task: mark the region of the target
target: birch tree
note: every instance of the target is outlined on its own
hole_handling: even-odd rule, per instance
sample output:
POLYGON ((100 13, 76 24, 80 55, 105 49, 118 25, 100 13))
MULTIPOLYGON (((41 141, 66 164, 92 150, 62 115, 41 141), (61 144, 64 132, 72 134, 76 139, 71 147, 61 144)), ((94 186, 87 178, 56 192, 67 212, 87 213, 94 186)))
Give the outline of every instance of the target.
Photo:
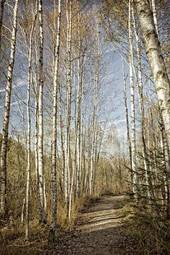
POLYGON ((13 73, 15 60, 16 44, 17 28, 17 24, 18 4, 19 0, 15 0, 14 10, 13 17, 13 24, 11 41, 10 52, 9 64, 8 66, 7 81, 5 93, 5 101, 3 119, 2 141, 0 160, 1 179, 0 208, 0 215, 1 213, 4 217, 7 210, 6 205, 7 187, 7 155, 8 137, 9 125, 10 115, 12 86, 13 80, 13 73))
POLYGON ((165 128, 165 131, 168 143, 168 147, 170 147, 170 81, 169 81, 164 61, 164 59, 161 53, 161 49, 160 42, 157 35, 153 17, 151 9, 148 1, 146 0, 134 0, 137 9, 139 20, 140 26, 143 36, 144 40, 144 44, 146 52, 151 69, 153 77, 158 98, 159 104, 161 111, 165 128))
POLYGON ((39 30, 39 65, 38 76, 39 74, 38 81, 38 183, 39 187, 40 207, 40 221, 44 223, 46 223, 45 200, 44 197, 44 181, 45 183, 44 177, 44 173, 43 154, 43 89, 44 83, 43 64, 43 51, 44 43, 43 24, 43 13, 42 0, 38 0, 38 10, 39 30))
POLYGON ((151 0, 151 6, 153 14, 153 20, 155 25, 157 36, 159 34, 158 29, 157 15, 156 8, 156 4, 155 0, 151 0))
POLYGON ((32 53, 33 39, 33 35, 35 23, 35 21, 33 18, 30 34, 29 43, 28 62, 28 76, 27 95, 27 164, 26 177, 27 175, 26 184, 26 188, 25 207, 25 214, 26 222, 25 235, 25 239, 28 240, 29 238, 29 215, 30 207, 29 209, 30 197, 30 184, 31 166, 31 91, 32 73, 32 66, 31 68, 32 62, 32 53))
POLYGON ((130 115, 131 131, 131 140, 132 158, 132 164, 133 180, 133 184, 132 182, 133 188, 133 192, 136 198, 137 198, 137 181, 136 162, 136 143, 135 118, 135 93, 134 74, 133 70, 134 66, 134 61, 133 48, 132 29, 132 2, 133 1, 129 0, 129 75, 131 94, 131 111, 130 115))
POLYGON ((147 193, 148 200, 151 201, 151 196, 149 178, 149 166, 147 158, 147 149, 145 139, 145 114, 144 107, 143 90, 142 73, 141 54, 141 50, 140 39, 138 33, 137 28, 134 11, 134 6, 132 6, 132 19, 134 32, 136 43, 137 64, 137 74, 136 72, 137 80, 137 84, 139 101, 139 105, 141 116, 141 129, 142 147, 143 161, 144 165, 145 177, 145 181, 147 193))
POLYGON ((77 88, 76 109, 76 116, 75 127, 76 145, 75 152, 77 172, 77 177, 76 182, 77 180, 76 186, 77 192, 76 190, 77 196, 78 197, 82 196, 81 195, 82 187, 81 188, 82 174, 82 127, 83 123, 82 122, 82 106, 84 95, 83 96, 84 84, 84 79, 85 75, 84 71, 85 67, 86 51, 86 47, 83 43, 85 30, 84 32, 83 27, 81 30, 80 24, 83 23, 83 19, 81 19, 81 15, 80 6, 78 11, 79 11, 77 19, 77 25, 78 45, 78 50, 77 71, 77 76, 78 74, 77 81, 77 88))
POLYGON ((57 209, 57 180, 56 176, 57 160, 56 156, 57 144, 57 117, 58 111, 57 113, 58 99, 58 88, 59 76, 58 78, 59 70, 59 60, 60 40, 60 33, 61 13, 61 1, 59 0, 58 3, 58 12, 57 25, 56 42, 55 49, 54 66, 54 70, 53 89, 53 121, 52 140, 52 160, 51 179, 51 190, 52 188, 51 195, 52 193, 51 202, 52 207, 51 210, 51 220, 52 218, 51 224, 53 229, 54 235, 55 236, 56 227, 57 209))
POLYGON ((126 122, 127 138, 128 144, 129 158, 130 162, 131 174, 131 181, 133 184, 133 179, 132 164, 132 154, 131 143, 130 132, 129 117, 128 105, 127 98, 127 83, 124 70, 123 69, 123 73, 124 87, 124 102, 125 108, 126 118, 126 122))
POLYGON ((2 0, 1 3, 0 16, 0 48, 1 50, 1 46, 2 32, 3 18, 4 11, 4 7, 6 0, 2 0))
POLYGON ((67 94, 66 105, 66 154, 65 158, 66 162, 65 166, 66 188, 66 200, 67 208, 69 205, 69 194, 68 196, 70 189, 70 137, 71 117, 71 102, 72 88, 71 69, 71 49, 72 29, 72 0, 67 0, 66 3, 66 7, 67 27, 67 54, 66 81, 67 94))
MULTIPOLYGON (((166 208, 167 214, 168 219, 170 216, 170 190, 169 186, 168 173, 170 170, 170 148, 168 145, 167 137, 166 136, 166 132, 165 130, 163 118, 161 110, 160 111, 160 115, 161 133, 161 145, 164 158, 165 170, 164 176, 165 182, 164 189, 165 187, 165 193, 166 191, 165 197, 167 204, 166 208)), ((156 31, 159 40, 159 33, 157 16, 156 5, 155 0, 152 0, 151 3, 151 7, 153 14, 153 19, 156 31)), ((170 89, 169 92, 170 93, 170 89)), ((168 95, 170 96, 170 94, 168 95)), ((168 77, 168 74, 167 75, 168 77)))

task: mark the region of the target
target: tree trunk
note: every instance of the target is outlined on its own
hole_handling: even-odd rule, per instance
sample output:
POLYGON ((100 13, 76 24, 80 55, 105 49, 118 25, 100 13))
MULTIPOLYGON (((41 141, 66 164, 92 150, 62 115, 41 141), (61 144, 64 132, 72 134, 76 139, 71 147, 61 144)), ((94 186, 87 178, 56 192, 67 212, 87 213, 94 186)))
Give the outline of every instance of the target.
MULTIPOLYGON (((165 181, 165 188, 164 186, 166 193, 165 198, 167 203, 166 208, 167 218, 170 218, 170 192, 168 176, 169 175, 168 172, 170 172, 170 145, 169 147, 167 143, 168 143, 165 130, 164 124, 163 117, 160 111, 160 120, 162 128, 161 127, 162 142, 161 144, 164 157, 165 169, 165 177, 164 175, 165 181)), ((157 17, 156 6, 155 0, 151 0, 152 6, 153 18, 156 31, 159 40, 159 33, 157 17)), ((167 69, 168 71, 168 66, 167 69)), ((168 77, 168 72, 167 75, 168 77)))
POLYGON ((125 106, 126 120, 127 137, 128 145, 129 157, 131 172, 130 171, 131 177, 131 183, 133 183, 133 179, 132 164, 132 156, 131 141, 130 134, 129 119, 129 113, 128 109, 127 96, 127 90, 126 79, 124 71, 123 70, 124 84, 124 102, 125 106))
POLYGON ((43 72, 43 44, 44 39, 43 34, 43 15, 42 0, 38 0, 38 9, 39 29, 39 68, 38 87, 38 174, 39 188, 40 208, 40 220, 42 223, 46 223, 45 200, 44 202, 44 173, 43 154, 43 87, 44 83, 43 72))
POLYGON ((159 35, 158 26, 157 18, 156 5, 155 0, 151 0, 151 3, 153 15, 153 19, 154 21, 155 27, 157 34, 158 35, 159 35))
POLYGON ((57 179, 56 175, 57 161, 56 153, 57 149, 57 112, 58 88, 59 76, 58 78, 59 66, 59 60, 60 40, 60 33, 61 13, 61 0, 59 0, 58 3, 58 12, 57 27, 56 40, 55 51, 54 66, 54 70, 53 89, 53 120, 52 139, 52 158, 51 177, 51 224, 53 231, 54 236, 53 241, 55 238, 56 233, 57 213, 57 179))
POLYGON ((30 192, 30 184, 31 158, 31 108, 30 110, 31 106, 31 80, 32 82, 31 73, 32 51, 32 45, 34 26, 34 20, 31 29, 29 43, 28 62, 28 77, 27 96, 27 169, 26 173, 27 177, 26 182, 26 191, 25 204, 26 210, 25 214, 26 222, 25 235, 25 239, 28 240, 29 238, 29 210, 30 192))
MULTIPOLYGON (((82 156, 81 151, 81 147, 82 141, 81 136, 82 122, 81 124, 82 118, 82 110, 81 112, 82 104, 83 85, 83 72, 84 56, 80 57, 80 53, 79 55, 78 64, 78 84, 77 103, 77 109, 76 134, 76 157, 77 175, 77 193, 78 197, 80 197, 81 189, 81 173, 82 175, 81 162, 82 156)), ((79 47, 79 51, 81 50, 79 47)))
POLYGON ((132 165, 133 181, 132 186, 133 184, 133 192, 136 199, 137 197, 137 181, 136 162, 136 136, 135 113, 135 94, 134 75, 133 71, 134 63, 133 49, 132 30, 132 11, 131 0, 129 0, 129 75, 131 94, 131 113, 130 117, 131 129, 131 139, 132 157, 132 165))
POLYGON ((152 13, 150 8, 149 1, 145 0, 135 0, 135 2, 138 14, 140 25, 143 35, 146 52, 148 59, 152 72, 157 93, 159 104, 163 119, 167 139, 169 148, 170 148, 170 81, 169 81, 164 61, 163 57, 161 54, 161 48, 156 31, 155 27, 152 13))
POLYGON ((141 116, 141 129, 142 147, 143 161, 144 165, 145 177, 145 183, 147 192, 147 196, 149 203, 151 199, 150 185, 149 170, 149 166, 147 156, 147 149, 145 141, 145 114, 144 109, 143 90, 142 75, 141 56, 140 41, 137 29, 135 17, 134 13, 134 9, 132 6, 132 16, 133 22, 134 32, 136 43, 137 61, 137 75, 136 73, 137 79, 137 84, 139 100, 139 105, 141 116))
POLYGON ((6 206, 6 200, 7 192, 6 188, 7 182, 7 157, 8 137, 9 123, 10 115, 10 111, 11 95, 12 91, 13 73, 14 66, 15 60, 16 43, 17 27, 17 20, 18 4, 18 0, 15 0, 14 12, 13 21, 13 25, 11 43, 10 52, 10 56, 8 68, 7 81, 5 95, 5 102, 4 111, 3 122, 2 139, 1 154, 0 158, 1 176, 1 183, 0 204, 0 213, 4 218, 7 209, 6 206))
POLYGON ((65 177, 66 175, 67 189, 66 199, 67 209, 67 215, 68 217, 69 209, 69 202, 70 182, 70 138, 71 118, 71 102, 72 88, 71 69, 71 47, 72 27, 72 0, 67 0, 66 2, 66 6, 67 26, 67 72, 66 76, 67 96, 67 105, 66 109, 67 113, 66 128, 66 154, 65 158, 66 162, 65 168, 66 172, 65 177))
POLYGON ((1 3, 0 16, 0 49, 1 51, 1 46, 2 32, 3 18, 4 11, 4 7, 6 0, 2 0, 1 3))

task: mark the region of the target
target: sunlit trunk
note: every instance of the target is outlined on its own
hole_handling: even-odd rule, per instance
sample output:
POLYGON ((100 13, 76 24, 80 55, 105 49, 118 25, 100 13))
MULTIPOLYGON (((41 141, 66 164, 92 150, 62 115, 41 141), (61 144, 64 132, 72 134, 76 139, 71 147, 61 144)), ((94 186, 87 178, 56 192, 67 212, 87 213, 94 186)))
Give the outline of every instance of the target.
POLYGON ((67 186, 66 197, 67 211, 67 215, 68 217, 69 205, 69 200, 70 184, 70 180, 71 170, 70 172, 71 160, 70 142, 71 114, 71 106, 72 86, 71 67, 71 49, 72 29, 72 0, 67 0, 66 2, 66 6, 67 26, 67 69, 66 80, 67 94, 66 113, 67 118, 66 121, 66 153, 65 158, 66 162, 65 167, 66 174, 65 172, 67 186))
POLYGON ((140 40, 137 29, 135 17, 134 13, 134 9, 132 6, 132 15, 134 32, 136 43, 137 61, 137 74, 136 72, 137 80, 137 84, 139 100, 139 105, 141 116, 141 129, 142 147, 143 161, 144 165, 145 177, 145 182, 147 193, 147 197, 150 203, 151 197, 150 187, 149 170, 150 170, 149 167, 147 156, 147 149, 145 139, 145 118, 144 105, 143 92, 142 73, 141 53, 141 49, 140 40))
POLYGON ((12 30, 12 34, 10 50, 10 55, 8 69, 7 77, 7 81, 5 93, 5 99, 4 112, 3 119, 2 140, 1 153, 0 157, 1 183, 0 192, 1 190, 0 197, 0 214, 5 217, 6 209, 6 201, 7 191, 6 187, 7 183, 7 156, 8 136, 9 124, 10 114, 10 110, 11 96, 12 90, 13 74, 15 59, 16 45, 17 25, 17 20, 18 4, 18 0, 15 0, 14 12, 13 19, 12 30))
POLYGON ((126 126, 127 134, 128 148, 129 156, 130 166, 131 182, 132 183, 133 183, 133 179, 132 164, 132 154, 131 143, 130 132, 129 117, 128 105, 127 98, 127 83, 125 75, 125 73, 123 70, 124 86, 124 102, 125 106, 126 120, 126 126))
POLYGON ((132 184, 133 188, 133 192, 136 199, 137 197, 137 182, 136 155, 136 134, 135 115, 135 93, 134 74, 133 70, 134 64, 133 47, 132 28, 132 11, 131 0, 129 0, 129 76, 131 95, 130 103, 131 107, 130 117, 131 131, 131 140, 132 158, 132 164, 133 182, 132 184))
MULTIPOLYGON (((157 93, 160 108, 165 128, 165 133, 167 138, 168 144, 169 149, 170 147, 170 99, 169 101, 170 95, 170 81, 169 81, 164 61, 163 57, 161 53, 161 48, 160 43, 158 39, 157 33, 155 28, 153 16, 150 7, 149 2, 146 0, 135 0, 136 8, 137 8, 140 25, 142 32, 144 40, 144 44, 146 51, 146 52, 151 69, 154 80, 155 86, 157 93)), ((169 165, 170 167, 170 162, 169 165)))
POLYGON ((43 32, 43 15, 42 0, 38 0, 38 9, 39 29, 39 70, 38 76, 39 74, 38 81, 38 179, 40 206, 40 221, 44 223, 46 223, 46 214, 44 206, 45 206, 44 195, 44 173, 43 154, 43 139, 44 141, 43 132, 43 87, 44 83, 43 72, 43 44, 44 39, 43 32))
POLYGON ((57 159, 56 155, 57 147, 57 118, 58 110, 57 112, 58 104, 58 85, 59 79, 58 75, 59 71, 59 60, 60 40, 60 33, 61 13, 61 1, 59 0, 58 3, 58 12, 57 27, 56 42, 55 49, 54 68, 53 90, 53 120, 52 139, 52 158, 51 177, 51 224, 55 235, 57 219, 57 169, 56 171, 57 165, 57 159))

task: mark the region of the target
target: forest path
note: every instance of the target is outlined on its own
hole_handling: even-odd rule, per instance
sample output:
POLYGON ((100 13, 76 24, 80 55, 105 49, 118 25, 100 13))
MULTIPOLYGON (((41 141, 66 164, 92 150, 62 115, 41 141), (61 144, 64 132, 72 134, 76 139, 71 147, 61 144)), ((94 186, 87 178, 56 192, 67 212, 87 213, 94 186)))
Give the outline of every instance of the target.
POLYGON ((77 255, 83 254, 89 255, 93 254, 100 255, 110 255, 127 254, 131 255, 137 253, 133 253, 132 240, 128 240, 128 236, 124 232, 126 227, 127 215, 125 212, 124 208, 128 203, 129 199, 126 195, 115 196, 109 195, 105 195, 100 198, 96 200, 92 200, 92 202, 79 213, 76 229, 72 234, 60 239, 58 244, 56 248, 56 254, 64 254, 69 255, 73 254, 77 255))

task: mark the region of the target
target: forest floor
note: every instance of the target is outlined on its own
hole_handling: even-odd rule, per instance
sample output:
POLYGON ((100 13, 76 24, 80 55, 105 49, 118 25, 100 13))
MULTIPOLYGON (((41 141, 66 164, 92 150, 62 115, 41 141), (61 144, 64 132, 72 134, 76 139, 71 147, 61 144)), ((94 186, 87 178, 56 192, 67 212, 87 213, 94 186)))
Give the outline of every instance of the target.
MULTIPOLYGON (((48 246, 47 236, 40 236, 38 240, 32 236, 32 242, 26 243, 21 242, 16 239, 16 241, 9 242, 4 247, 0 254, 5 255, 18 255, 22 254, 27 255, 27 254, 36 255, 40 254, 49 255, 96 255, 125 255, 164 254, 170 254, 168 253, 155 253, 155 251, 149 252, 140 247, 139 242, 135 238, 135 231, 140 233, 141 229, 137 227, 134 230, 134 213, 133 208, 131 205, 131 199, 126 195, 104 195, 99 198, 92 199, 82 208, 78 215, 77 222, 74 230, 61 233, 58 237, 57 242, 52 246, 48 246)), ((150 237, 146 235, 146 239, 150 237)))
POLYGON ((0 252, 2 255, 8 254, 14 255, 25 254, 39 254, 76 255, 84 254, 88 255, 95 254, 101 255, 114 254, 125 254, 127 255, 138 254, 133 252, 135 248, 132 244, 132 240, 127 238, 129 237, 125 233, 126 225, 130 214, 128 210, 124 210, 128 203, 129 199, 126 195, 112 196, 114 195, 104 195, 99 198, 92 199, 85 205, 78 215, 77 222, 74 230, 62 233, 59 235, 57 243, 52 247, 47 244, 47 240, 39 237, 39 240, 33 241, 29 243, 24 243, 20 240, 16 238, 16 240, 9 240, 0 252))
POLYGON ((72 255, 70 254, 98 255, 124 254, 128 255, 136 254, 134 244, 132 246, 132 240, 128 240, 128 236, 125 233, 126 224, 130 215, 129 214, 130 212, 127 213, 127 207, 125 211, 123 207, 126 207, 129 200, 127 196, 123 195, 117 196, 105 195, 95 200, 92 200, 87 206, 83 208, 79 214, 76 229, 71 238, 67 238, 61 239, 57 246, 57 254, 65 254, 72 255))

